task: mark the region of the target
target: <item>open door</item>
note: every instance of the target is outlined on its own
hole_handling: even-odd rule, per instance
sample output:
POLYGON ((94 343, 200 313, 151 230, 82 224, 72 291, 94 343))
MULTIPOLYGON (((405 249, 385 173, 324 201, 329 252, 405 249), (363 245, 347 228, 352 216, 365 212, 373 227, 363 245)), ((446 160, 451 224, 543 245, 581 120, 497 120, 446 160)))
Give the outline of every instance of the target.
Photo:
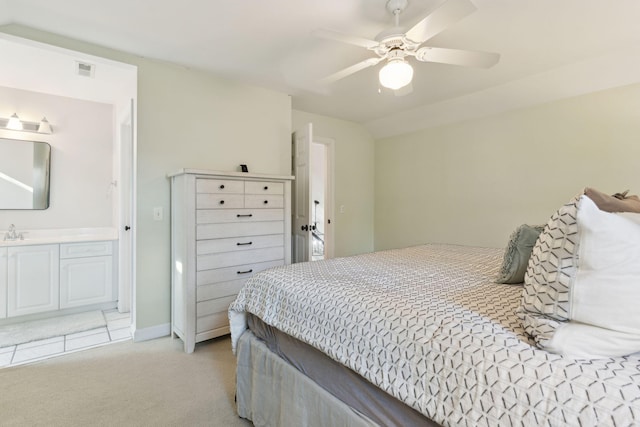
POLYGON ((294 132, 292 140, 293 147, 292 172, 295 177, 293 195, 292 211, 293 221, 293 229, 292 233, 293 239, 293 255, 292 260, 294 263, 299 262, 303 262, 311 260, 312 248, 312 210, 310 170, 310 145, 313 140, 313 133, 312 124, 308 123, 303 132, 294 132))
POLYGON ((135 171, 134 156, 134 104, 132 99, 128 110, 120 123, 120 202, 118 242, 119 246, 118 291, 118 311, 122 313, 131 311, 132 303, 133 271, 134 241, 132 229, 134 218, 134 176, 135 171))

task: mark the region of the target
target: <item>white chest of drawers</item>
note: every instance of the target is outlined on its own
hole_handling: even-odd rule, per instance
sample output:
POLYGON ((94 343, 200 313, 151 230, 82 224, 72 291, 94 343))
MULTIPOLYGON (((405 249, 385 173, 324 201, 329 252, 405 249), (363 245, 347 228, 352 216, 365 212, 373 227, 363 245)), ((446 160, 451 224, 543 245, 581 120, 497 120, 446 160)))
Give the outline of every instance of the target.
POLYGON ((291 260, 291 177, 240 173, 229 173, 185 169, 169 175, 171 182, 172 282, 172 335, 180 337, 184 341, 185 352, 194 351, 195 343, 229 333, 228 316, 228 307, 248 277, 262 270, 279 265, 289 264, 291 260))

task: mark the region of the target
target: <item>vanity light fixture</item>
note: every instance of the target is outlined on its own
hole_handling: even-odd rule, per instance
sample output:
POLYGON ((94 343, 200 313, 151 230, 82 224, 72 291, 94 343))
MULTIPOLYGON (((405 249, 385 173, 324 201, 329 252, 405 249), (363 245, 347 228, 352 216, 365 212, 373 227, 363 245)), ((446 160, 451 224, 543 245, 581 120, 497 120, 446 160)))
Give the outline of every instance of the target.
POLYGON ((46 117, 43 117, 38 126, 37 131, 39 133, 47 134, 51 134, 52 132, 52 128, 46 117))
POLYGON ((15 112, 7 121, 6 126, 4 126, 8 129, 13 130, 23 130, 23 124, 22 122, 19 118, 15 112))
POLYGON ((51 125, 45 117, 39 122, 24 121, 20 119, 15 112, 10 118, 0 118, 0 127, 7 129, 12 130, 45 134, 49 134, 53 133, 51 125))

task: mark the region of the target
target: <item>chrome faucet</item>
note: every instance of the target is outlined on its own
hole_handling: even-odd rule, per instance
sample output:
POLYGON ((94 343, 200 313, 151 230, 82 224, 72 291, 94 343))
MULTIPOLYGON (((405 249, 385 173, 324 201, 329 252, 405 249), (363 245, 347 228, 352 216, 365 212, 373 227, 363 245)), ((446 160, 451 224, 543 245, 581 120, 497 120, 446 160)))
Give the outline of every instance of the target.
POLYGON ((5 241, 10 240, 8 241, 23 240, 23 234, 21 233, 16 233, 16 229, 14 223, 9 226, 8 232, 5 233, 4 238, 5 241))

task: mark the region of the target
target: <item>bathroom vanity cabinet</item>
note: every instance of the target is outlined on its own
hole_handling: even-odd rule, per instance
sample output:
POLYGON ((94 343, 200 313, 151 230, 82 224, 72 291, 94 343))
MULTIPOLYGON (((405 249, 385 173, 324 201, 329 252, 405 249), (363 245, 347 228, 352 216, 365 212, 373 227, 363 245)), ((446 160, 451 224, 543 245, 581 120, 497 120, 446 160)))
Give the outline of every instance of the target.
POLYGON ((59 245, 33 245, 35 246, 8 247, 7 284, 7 317, 11 317, 55 310, 59 309, 59 245))
POLYGON ((114 299, 113 280, 112 242, 84 242, 80 243, 60 244, 60 308, 62 309, 107 302, 114 299))
POLYGON ((116 295, 114 279, 113 241, 62 243, 35 245, 20 244, 13 246, 0 247, 0 319, 50 312, 52 313, 62 310, 80 308, 85 306, 93 308, 100 304, 111 303, 115 305, 116 295))

